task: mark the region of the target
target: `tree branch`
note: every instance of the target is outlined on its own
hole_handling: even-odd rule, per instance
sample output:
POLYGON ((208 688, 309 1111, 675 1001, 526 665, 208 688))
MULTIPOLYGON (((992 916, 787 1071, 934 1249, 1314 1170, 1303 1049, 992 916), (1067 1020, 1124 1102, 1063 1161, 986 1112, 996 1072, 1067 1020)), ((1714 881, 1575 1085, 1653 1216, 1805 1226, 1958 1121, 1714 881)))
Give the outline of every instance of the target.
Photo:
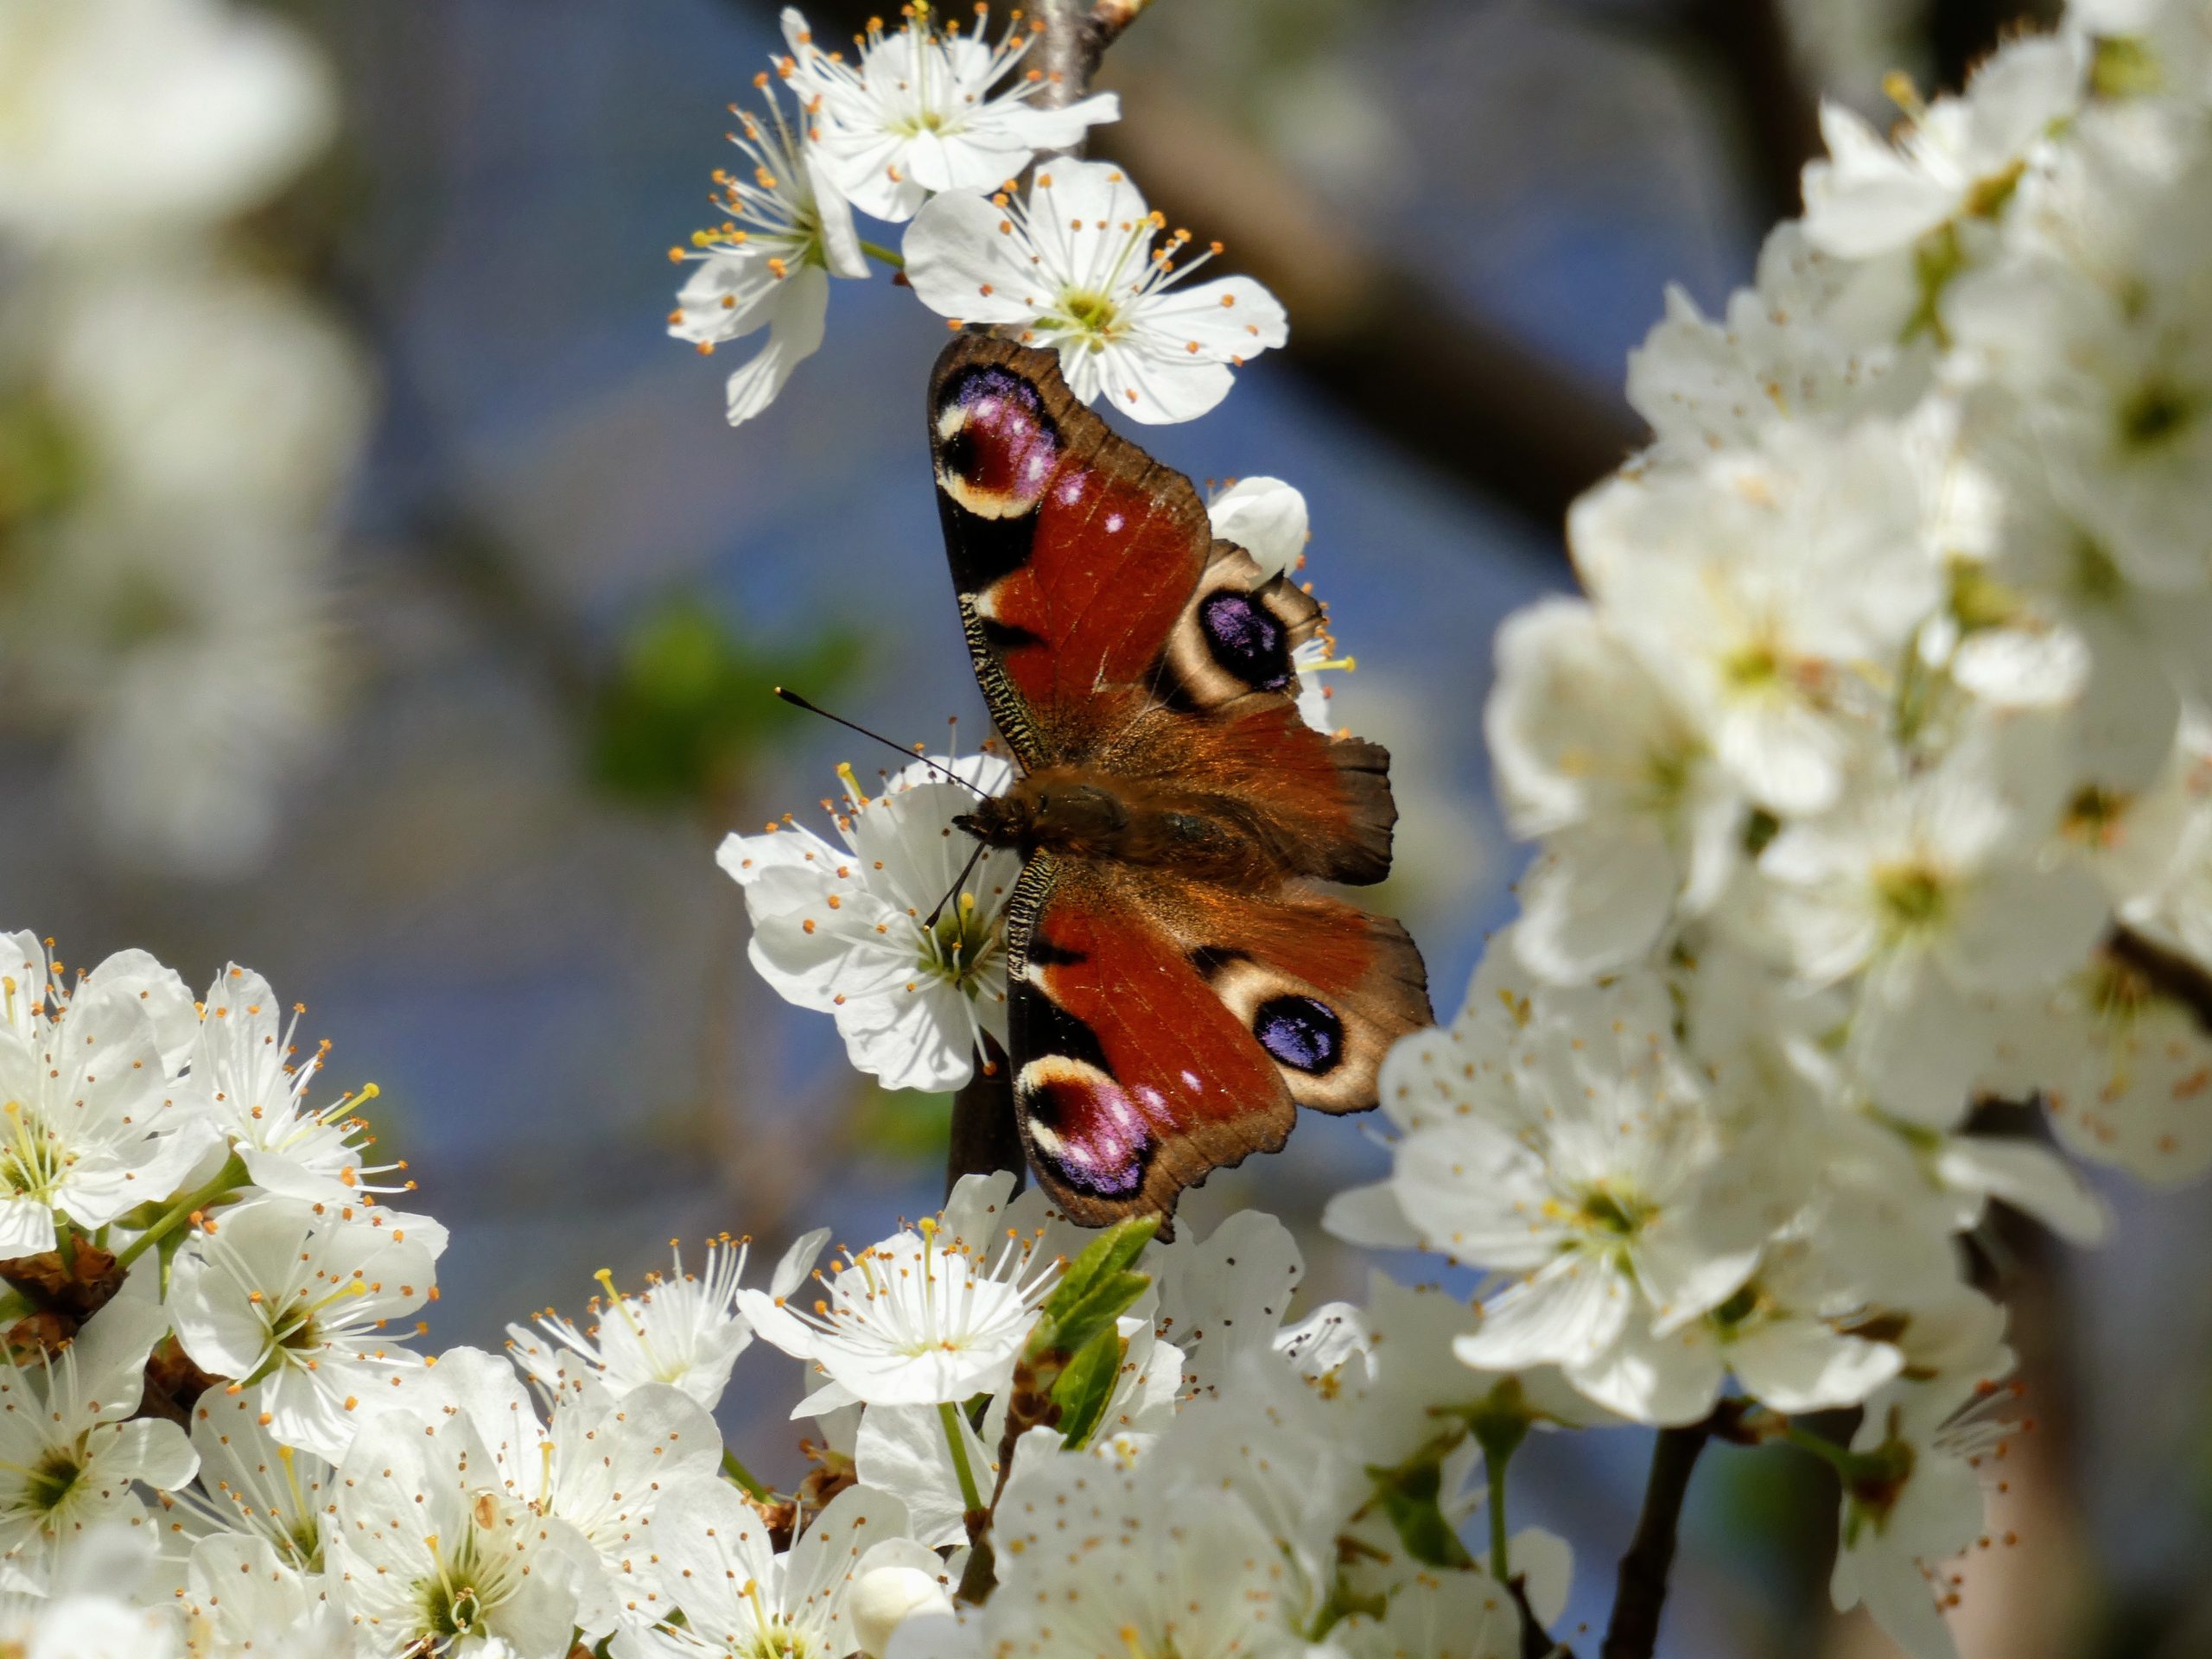
POLYGON ((969 1082, 955 1094, 949 1144, 946 1182, 948 1193, 963 1175, 1009 1170, 1020 1178, 1027 1166, 1012 1094, 1012 1072, 1002 1049, 986 1034, 969 1082))
POLYGON ((1150 4, 1152 0, 1037 0, 1038 14, 1045 24, 1037 61, 1046 83, 1033 101, 1039 107, 1062 108, 1084 96, 1105 51, 1150 4))
POLYGON ((2123 926, 2116 928, 2106 945, 2115 959, 2140 976, 2156 991, 2183 1004, 2191 1011, 2202 1030, 2212 1036, 2212 974, 2188 957, 2163 946, 2129 928, 2123 926))
POLYGON ((1744 175, 1764 219, 1794 219, 1800 208, 1800 178, 1803 164, 1821 151, 1817 105, 1800 81, 1778 0, 1683 0, 1679 25, 1726 81, 1734 111, 1744 175))
POLYGON ((1521 1634, 1519 1659, 1575 1659, 1573 1650, 1557 1641, 1546 1630, 1528 1599, 1525 1574, 1516 1574, 1507 1586, 1519 1616, 1521 1634))
POLYGON ((2059 8, 2050 0, 1935 0, 1929 15, 1928 31, 1939 87, 1955 91, 1962 87, 1972 69, 2010 34, 2050 22, 2059 8))
POLYGON ((1694 1426, 1662 1429, 1657 1435, 1642 1512, 1630 1548, 1619 1563, 1616 1602, 1599 1659, 1652 1659, 1675 1548, 1681 1513, 1694 1465, 1714 1430, 1713 1419, 1694 1426))

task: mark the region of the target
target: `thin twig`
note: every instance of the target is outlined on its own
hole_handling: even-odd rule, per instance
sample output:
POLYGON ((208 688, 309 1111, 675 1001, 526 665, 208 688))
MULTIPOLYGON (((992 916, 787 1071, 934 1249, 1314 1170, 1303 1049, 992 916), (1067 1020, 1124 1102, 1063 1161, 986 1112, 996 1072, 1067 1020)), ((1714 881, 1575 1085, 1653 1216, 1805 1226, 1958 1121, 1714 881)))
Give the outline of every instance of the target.
POLYGON ((970 1080, 955 1094, 947 1164, 947 1191, 965 1174, 1010 1170, 1020 1176, 1026 1162, 1013 1100, 1011 1068, 998 1045, 986 1035, 970 1080))
POLYGON ((1575 1659, 1573 1650, 1557 1641, 1548 1632, 1530 1604, 1527 1592, 1525 1573, 1512 1576, 1507 1586, 1519 1614, 1521 1632, 1520 1659, 1575 1659))
POLYGON ((1711 1420, 1691 1426, 1662 1429, 1657 1435, 1642 1512, 1630 1548, 1619 1563, 1616 1602, 1600 1652, 1601 1659, 1652 1659, 1676 1546, 1681 1513, 1694 1466, 1714 1428, 1711 1420))

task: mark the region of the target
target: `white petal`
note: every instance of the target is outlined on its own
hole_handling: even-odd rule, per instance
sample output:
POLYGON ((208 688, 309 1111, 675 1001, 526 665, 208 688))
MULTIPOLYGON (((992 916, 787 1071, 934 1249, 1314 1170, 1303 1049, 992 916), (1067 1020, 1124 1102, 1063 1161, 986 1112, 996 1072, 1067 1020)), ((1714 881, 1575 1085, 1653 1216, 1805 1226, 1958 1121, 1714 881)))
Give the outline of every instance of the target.
POLYGON ((1640 959, 1656 944, 1669 918, 1681 885, 1681 870, 1657 824, 1648 818, 1631 818, 1561 831, 1551 837, 1519 885, 1524 912, 1516 935, 1519 952, 1533 970, 1554 983, 1581 984, 1640 959))
POLYGON ((1657 1335, 1642 1318, 1630 1317, 1606 1351, 1593 1359, 1564 1367, 1567 1380, 1586 1397, 1632 1421, 1660 1426, 1677 1426, 1698 1421, 1709 1414, 1727 1370, 1718 1344, 1703 1323, 1693 1324, 1666 1336, 1657 1335))
POLYGON ((769 302, 769 341, 743 366, 730 375, 726 385, 726 413, 731 425, 741 424, 763 411, 772 402, 798 364, 818 349, 824 336, 828 296, 828 277, 819 268, 807 264, 785 277, 769 302))
POLYGON ((958 321, 995 324, 1030 321, 1038 308, 1027 296, 1038 282, 1026 266, 1027 249, 1012 231, 1005 212, 981 195, 954 192, 931 199, 915 216, 906 234, 902 248, 906 277, 917 297, 938 314, 958 321))
POLYGON ((1905 1357, 1893 1346, 1837 1333, 1818 1320, 1785 1317, 1760 1323, 1729 1344, 1730 1363, 1747 1393, 1783 1414, 1859 1405, 1902 1369, 1905 1357))
POLYGON ((1453 1351, 1463 1363, 1489 1370, 1514 1370, 1544 1363, 1586 1363, 1603 1354, 1618 1336, 1630 1313, 1630 1292, 1619 1276, 1587 1262, 1568 1257, 1485 1304, 1478 1330, 1454 1340, 1453 1351))
POLYGON ((1215 536, 1240 544, 1269 575, 1284 575, 1298 569, 1311 531, 1306 499, 1294 486, 1273 477, 1253 476, 1242 479, 1211 501, 1208 512, 1215 536))
POLYGON ((1955 1138, 1937 1157, 1937 1173, 1948 1185, 1997 1197, 2040 1220, 2069 1242, 2087 1246, 2101 1241, 2110 1226, 2109 1209, 2070 1166, 2048 1148, 2031 1142, 1976 1135, 1955 1138))

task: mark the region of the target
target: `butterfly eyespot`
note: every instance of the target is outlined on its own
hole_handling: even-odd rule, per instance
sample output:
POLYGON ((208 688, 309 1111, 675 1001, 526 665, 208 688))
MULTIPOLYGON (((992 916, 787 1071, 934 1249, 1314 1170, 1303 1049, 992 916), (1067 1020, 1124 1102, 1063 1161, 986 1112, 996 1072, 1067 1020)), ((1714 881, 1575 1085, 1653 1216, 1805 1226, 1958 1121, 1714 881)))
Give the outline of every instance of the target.
POLYGON ((1335 1011, 1316 999, 1299 994, 1275 997, 1262 1004, 1254 1015, 1252 1030, 1263 1048, 1280 1064, 1312 1076, 1324 1076, 1341 1062, 1344 1052, 1344 1027, 1335 1011))
POLYGON ((1253 689, 1280 691, 1289 685, 1293 674, 1288 629, 1252 594, 1223 590, 1207 596, 1199 605, 1198 622, 1211 653, 1219 666, 1253 689))
POLYGON ((997 366, 982 366, 962 374, 944 390, 936 422, 939 484, 959 505, 982 518, 1011 518, 1033 509, 1051 482, 1062 450, 1058 430, 1045 416, 1036 388, 1024 378, 997 366))
POLYGON ((1109 1073, 1090 1063, 1064 1055, 1046 1055, 1024 1065, 1014 1084, 1033 1155, 1065 1185, 1089 1197, 1125 1199, 1140 1192, 1155 1143, 1136 1103, 1109 1073))

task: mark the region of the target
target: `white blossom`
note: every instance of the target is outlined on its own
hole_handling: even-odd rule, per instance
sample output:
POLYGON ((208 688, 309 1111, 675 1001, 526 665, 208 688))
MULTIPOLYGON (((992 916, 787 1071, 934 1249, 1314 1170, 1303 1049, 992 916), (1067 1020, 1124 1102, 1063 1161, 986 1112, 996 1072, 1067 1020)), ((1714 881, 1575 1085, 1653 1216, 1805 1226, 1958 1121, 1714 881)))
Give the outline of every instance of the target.
POLYGON ((763 1519, 728 1484, 712 1483, 687 1488, 666 1504, 657 1529, 658 1547, 670 1584, 685 1614, 682 1627, 657 1626, 618 1636, 616 1651, 624 1659, 691 1659, 703 1655, 773 1654, 823 1659, 848 1655, 857 1643, 850 1601, 856 1585, 887 1566, 931 1573, 938 1558, 904 1538, 905 1510, 894 1497, 857 1485, 837 1495, 786 1552, 772 1553, 763 1519))
POLYGON ((1018 328, 1024 341, 1058 349, 1064 375, 1075 397, 1087 404, 1103 396, 1118 410, 1147 424, 1192 420, 1217 405, 1233 384, 1233 367, 1287 340, 1286 315, 1276 299, 1252 278, 1234 276, 1191 286, 1186 279, 1211 253, 1177 263, 1190 238, 1177 231, 1160 249, 1153 245, 1165 225, 1118 167, 1060 158, 1039 169, 1027 199, 955 191, 933 198, 915 217, 905 241, 907 275, 919 299, 949 320, 1018 328))
POLYGON ((1964 93, 1923 107, 1910 99, 1905 128, 1893 149, 1860 117, 1833 103, 1822 107, 1821 125, 1829 156, 1805 169, 1806 232, 1815 245, 1837 255, 1859 259, 1899 251, 1961 218, 1987 219, 2000 212, 2038 146, 2079 103, 2087 60, 2078 41, 2059 38, 2029 38, 2010 41, 1977 69, 1964 93))
POLYGON ((166 232, 189 231, 257 204, 289 177, 331 136, 337 111, 330 73, 300 35, 275 17, 223 0, 18 0, 0 14, 0 60, 9 63, 10 117, 0 138, 0 225, 43 238, 115 244, 166 232))
POLYGON ((2076 864, 2049 857, 2037 841, 2031 804, 2024 812, 1999 753, 1979 744, 1957 752, 1943 766, 1910 779, 1872 779, 1832 814, 1787 827, 1762 854, 1758 869, 1771 885, 1771 928, 1797 971, 1815 985, 1861 975, 1849 1039, 1851 1057, 1882 1108, 1931 1128, 1948 1128, 1964 1114, 1968 1087, 1994 1042, 1992 999, 2047 989, 2083 960, 2110 912, 2093 876, 2076 864))
POLYGON ((435 1295, 434 1252, 412 1218, 382 1211, 332 1211, 288 1198, 258 1198, 216 1213, 188 1240, 173 1263, 168 1304, 179 1342, 195 1363, 251 1395, 278 1440, 339 1462, 364 1419, 394 1407, 401 1387, 423 1362, 388 1325, 404 1319, 435 1295))
POLYGON ((1001 792, 1013 774, 1003 759, 976 755, 920 762, 899 772, 869 798, 847 768, 844 802, 832 811, 836 840, 789 823, 761 836, 728 836, 717 861, 743 887, 754 934, 748 952, 755 969, 786 1000, 833 1014, 854 1065, 892 1088, 953 1090, 967 1083, 985 1035, 1003 1047, 1007 1036, 1003 906, 1019 869, 1019 855, 1004 849, 985 851, 962 880, 976 844, 951 824, 976 797, 1001 792), (943 778, 939 766, 974 786, 972 791, 943 778))
POLYGON ((1118 98, 1108 92, 1052 108, 1039 99, 1048 86, 1040 71, 1026 67, 1044 22, 1015 11, 997 42, 987 40, 988 14, 979 8, 972 28, 918 8, 894 31, 871 19, 855 62, 818 49, 800 12, 786 8, 781 23, 791 55, 784 71, 807 104, 815 155, 840 192, 861 211, 889 221, 908 220, 930 194, 952 190, 991 189, 1020 174, 1037 152, 1080 145, 1090 126, 1118 118, 1118 98))
POLYGON ((262 975, 229 965, 210 987, 200 1009, 191 1053, 188 1096, 202 1107, 242 1160, 254 1184, 270 1192, 315 1204, 343 1205, 377 1192, 408 1190, 414 1183, 376 1185, 373 1178, 404 1169, 404 1164, 367 1166, 363 1155, 372 1139, 353 1111, 360 1101, 376 1096, 372 1087, 314 1109, 305 1100, 327 1058, 327 1045, 302 1058, 294 1043, 300 1008, 285 1011, 262 975))
POLYGON ((733 106, 740 129, 728 136, 742 156, 735 168, 715 170, 714 205, 724 217, 717 225, 694 233, 690 248, 671 249, 673 261, 695 263, 668 324, 671 335, 694 343, 703 354, 766 327, 768 342, 728 377, 726 386, 727 416, 733 426, 754 417, 772 404, 798 365, 818 348, 824 336, 830 277, 862 277, 868 270, 848 203, 829 177, 805 130, 793 127, 766 76, 755 82, 765 94, 767 118, 733 106))
MULTIPOLYGON (((585 1385, 603 1389, 620 1399, 640 1389, 671 1384, 709 1410, 721 1401, 736 1361, 753 1341, 752 1329, 735 1305, 750 1243, 724 1236, 709 1243, 700 1274, 684 1271, 679 1242, 671 1240, 671 1274, 650 1274, 644 1291, 628 1295, 614 1289, 611 1271, 600 1275, 606 1296, 593 1299, 589 1310, 597 1323, 582 1329, 550 1310, 538 1316, 539 1332, 510 1325, 510 1350, 526 1374, 552 1395, 585 1385)), ((786 1258, 772 1285, 772 1294, 786 1294, 800 1275, 786 1258)), ((817 1251, 827 1235, 810 1235, 813 1250, 817 1251)))
POLYGON ((57 1353, 24 1357, 0 1351, 0 1587, 47 1592, 72 1556, 111 1526, 145 1527, 149 1514, 136 1486, 172 1491, 193 1478, 198 1460, 182 1429, 160 1418, 137 1416, 147 1357, 163 1331, 161 1312, 141 1296, 124 1295, 110 1303, 57 1353))
POLYGON ((421 1654, 493 1659, 555 1659, 568 1649, 580 1603, 579 1585, 596 1567, 596 1555, 564 1521, 540 1516, 502 1484, 494 1458, 467 1414, 391 1412, 363 1427, 343 1463, 329 1548, 332 1572, 346 1584, 346 1601, 368 1653, 391 1659, 421 1654))
POLYGON ((601 1389, 570 1389, 556 1395, 549 1421, 541 1422, 515 1370, 498 1357, 478 1350, 459 1349, 443 1354, 427 1383, 409 1402, 416 1417, 465 1414, 493 1458, 488 1474, 532 1513, 563 1522, 594 1552, 596 1571, 577 1574, 578 1625, 593 1643, 622 1626, 647 1624, 668 1614, 676 1598, 652 1564, 662 1531, 653 1523, 664 1509, 686 1490, 715 1479, 722 1446, 713 1421, 696 1402, 663 1383, 645 1383, 618 1397, 601 1389))
POLYGON ((59 987, 34 983, 1 977, 0 999, 10 1004, 10 1018, 0 1038, 0 1250, 22 1255, 55 1248, 57 1213, 88 1230, 111 1224, 140 1205, 164 1201, 208 1148, 211 1137, 204 1122, 171 1093, 160 1030, 140 985, 91 976, 66 1000, 59 987))
POLYGON ((188 1623, 188 1649, 194 1659, 256 1659, 257 1656, 279 1651, 288 1659, 355 1659, 358 1651, 353 1624, 319 1578, 301 1573, 265 1537, 224 1533, 203 1539, 191 1554, 182 1601, 188 1623))
POLYGON ((297 1574, 319 1575, 324 1566, 325 1527, 335 1495, 335 1471, 329 1459, 283 1444, 264 1421, 258 1400, 219 1388, 205 1391, 193 1408, 190 1438, 200 1461, 197 1478, 164 1497, 165 1548, 188 1556, 209 1536, 238 1536, 258 1541, 297 1574))
POLYGON ((1783 816, 1816 810, 1838 800, 1855 757, 1868 741, 1866 716, 1889 703, 1889 681, 1910 632, 1940 595, 1940 569, 1920 539, 1925 499, 1904 434, 1883 423, 1865 423, 1842 436, 1791 426, 1769 429, 1759 448, 1716 454, 1696 469, 1616 479, 1576 504, 1569 531, 1577 568, 1612 631, 1669 690, 1726 777, 1755 803, 1783 816))
POLYGON ((1562 599, 1535 606, 1508 619, 1496 643, 1498 678, 1484 724, 1510 824, 1517 834, 1543 841, 1544 853, 1522 880, 1517 947, 1524 961, 1548 978, 1568 983, 1623 967, 1647 954, 1677 913, 1693 917, 1712 906, 1738 864, 1745 804, 1740 789, 1715 762, 1705 734, 1675 698, 1588 605, 1562 599))
POLYGON ((115 1521, 93 1530, 59 1564, 49 1585, 37 1592, 18 1586, 0 1588, 0 1649, 26 1659, 170 1659, 184 1651, 174 1610, 159 1605, 147 1592, 155 1554, 142 1529, 115 1521))
MULTIPOLYGON (((1533 988, 1506 933, 1494 940, 1460 1017, 1440 1040, 1409 1040, 1393 1049, 1381 1077, 1383 1097, 1402 1128, 1387 1191, 1414 1243, 1516 1280, 1485 1304, 1482 1324, 1454 1345, 1466 1363, 1497 1372, 1556 1363, 1577 1389, 1609 1409, 1646 1421, 1685 1421, 1705 1414, 1717 1381, 1681 1332, 1739 1290, 1752 1273, 1767 1233, 1794 1210, 1770 1147, 1737 1132, 1675 1049, 1666 991, 1652 976, 1636 975, 1588 991, 1533 988)), ((1332 1206, 1325 1224, 1359 1238, 1358 1212, 1332 1206)))
POLYGON ((824 1294, 805 1308, 801 1287, 779 1295, 741 1289, 739 1306, 761 1339, 816 1366, 828 1380, 793 1414, 814 1414, 856 1401, 870 1405, 930 1405, 959 1402, 1002 1383, 1059 1271, 1059 1259, 1040 1255, 1038 1236, 1005 1225, 990 1198, 1003 1189, 986 1177, 967 1176, 957 1186, 944 1211, 814 1273, 824 1294))

